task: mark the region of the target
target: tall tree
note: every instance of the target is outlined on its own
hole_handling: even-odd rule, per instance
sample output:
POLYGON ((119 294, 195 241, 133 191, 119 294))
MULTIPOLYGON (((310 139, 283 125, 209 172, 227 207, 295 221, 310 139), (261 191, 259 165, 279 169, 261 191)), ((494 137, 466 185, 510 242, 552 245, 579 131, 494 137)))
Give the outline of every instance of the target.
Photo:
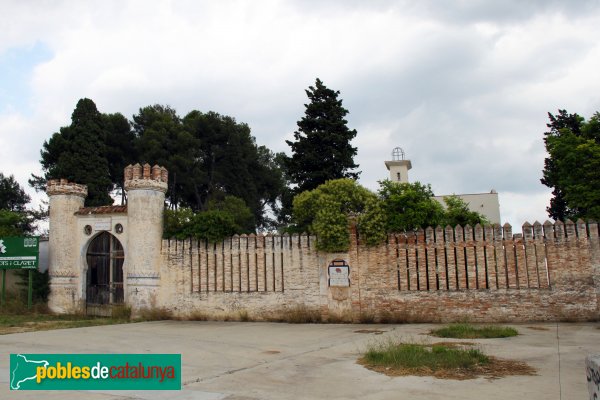
POLYGON ((547 209, 549 216, 557 220, 584 218, 591 219, 600 219, 600 114, 596 113, 587 123, 584 118, 576 114, 568 114, 566 110, 560 110, 556 116, 549 113, 550 123, 546 125, 551 129, 545 135, 544 140, 548 156, 545 160, 545 164, 541 181, 545 185, 553 189, 553 196, 547 209))
POLYGON ((359 172, 353 172, 358 166, 354 161, 354 157, 357 153, 357 149, 351 145, 351 141, 357 134, 356 130, 349 130, 345 117, 349 112, 342 105, 342 100, 337 98, 341 92, 328 89, 318 77, 314 86, 310 86, 306 92, 310 102, 306 105, 305 114, 297 124, 299 129, 294 132, 294 141, 285 141, 291 147, 292 156, 285 159, 286 174, 291 183, 296 185, 294 192, 298 193, 314 189, 328 180, 347 178, 357 179, 359 172))
POLYGON ((140 108, 139 113, 133 116, 133 127, 137 137, 136 148, 140 161, 163 166, 169 170, 169 185, 167 195, 168 200, 173 208, 177 208, 180 202, 185 173, 194 174, 198 172, 190 167, 196 159, 192 150, 198 145, 191 143, 189 135, 184 132, 181 119, 173 108, 157 104, 156 105, 140 108))
POLYGON ((70 126, 63 127, 44 143, 41 153, 41 162, 44 176, 40 177, 32 175, 30 182, 37 189, 43 188, 47 180, 53 178, 64 178, 71 181, 87 185, 88 189, 88 194, 85 205, 92 206, 111 204, 113 201, 109 194, 113 187, 110 177, 109 164, 106 157, 106 131, 103 117, 92 100, 86 98, 79 100, 72 114, 70 126))
POLYGON ((253 225, 265 225, 264 207, 268 204, 274 204, 282 189, 283 183, 281 172, 274 161, 275 156, 267 147, 257 145, 246 124, 236 122, 234 118, 213 112, 203 113, 194 109, 181 120, 174 109, 158 105, 141 109, 138 115, 134 116, 134 128, 138 136, 138 149, 143 160, 152 164, 159 163, 169 169, 169 190, 167 194, 170 203, 175 207, 180 205, 189 207, 196 211, 208 211, 210 203, 225 201, 226 196, 234 196, 241 199, 251 211, 254 219, 253 225))
POLYGON ((268 204, 274 204, 283 187, 281 172, 274 161, 275 155, 266 147, 257 145, 248 125, 236 122, 234 118, 213 112, 204 113, 194 110, 184 117, 183 122, 186 131, 198 146, 195 150, 195 163, 190 167, 199 172, 190 177, 186 200, 191 207, 197 210, 206 210, 211 200, 221 201, 225 195, 235 196, 243 200, 253 213, 257 227, 265 224, 264 208, 268 204))
POLYGON ((124 168, 128 165, 139 161, 135 145, 136 136, 128 120, 120 113, 102 115, 105 132, 105 156, 108 163, 110 180, 121 195, 121 204, 125 204, 124 175, 124 168))

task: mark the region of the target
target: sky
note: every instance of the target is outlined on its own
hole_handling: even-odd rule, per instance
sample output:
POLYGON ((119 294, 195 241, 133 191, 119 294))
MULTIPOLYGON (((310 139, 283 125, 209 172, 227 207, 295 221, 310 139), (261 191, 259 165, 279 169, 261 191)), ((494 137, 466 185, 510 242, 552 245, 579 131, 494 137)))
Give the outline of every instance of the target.
POLYGON ((155 104, 170 105, 182 116, 192 110, 215 111, 248 124, 258 144, 290 154, 285 140, 291 140, 308 101, 305 91, 319 77, 327 87, 340 91, 350 128, 358 132, 353 144, 357 149, 361 184, 373 190, 389 175, 383 161, 391 159, 392 149, 400 145, 413 166, 408 179, 431 184, 435 195, 498 191, 502 221, 519 227, 524 221, 546 220, 551 190, 540 183, 545 155, 543 140, 549 113, 562 109, 589 118, 600 109, 600 1, 503 0, 393 1, 378 0, 220 1, 24 1, 0 0, 0 172, 14 176, 38 203, 46 197, 27 187, 29 174, 40 174, 40 148, 59 128, 70 124, 70 116, 79 98, 91 98, 102 113, 121 113, 130 119, 142 107, 155 104))

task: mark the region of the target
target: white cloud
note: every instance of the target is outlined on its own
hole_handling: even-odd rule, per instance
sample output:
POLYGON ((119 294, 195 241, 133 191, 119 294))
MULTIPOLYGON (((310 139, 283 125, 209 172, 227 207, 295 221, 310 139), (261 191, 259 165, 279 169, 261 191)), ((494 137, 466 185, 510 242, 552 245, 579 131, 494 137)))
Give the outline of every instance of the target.
POLYGON ((40 145, 61 126, 67 125, 78 98, 91 97, 102 112, 120 112, 129 117, 143 106, 158 103, 172 105, 182 115, 193 109, 217 111, 249 124, 258 142, 278 151, 289 151, 283 140, 290 139, 307 100, 304 91, 318 76, 331 88, 341 91, 351 128, 357 128, 358 162, 362 168, 361 183, 371 188, 388 175, 383 163, 395 146, 403 146, 413 163, 411 178, 431 183, 437 193, 485 192, 494 187, 500 194, 503 215, 512 220, 542 218, 549 191, 539 183, 544 155, 542 139, 548 112, 561 107, 588 117, 600 108, 599 82, 594 79, 600 65, 600 12, 593 2, 528 2, 464 2, 444 3, 421 1, 326 2, 314 1, 271 1, 257 2, 162 1, 150 4, 142 1, 65 2, 39 3, 6 0, 0 7, 0 55, 8 49, 42 42, 53 56, 35 67, 29 81, 31 112, 11 110, 0 116, 0 143, 7 145, 1 149, 0 171, 15 174, 23 186, 28 175, 37 170, 40 145))

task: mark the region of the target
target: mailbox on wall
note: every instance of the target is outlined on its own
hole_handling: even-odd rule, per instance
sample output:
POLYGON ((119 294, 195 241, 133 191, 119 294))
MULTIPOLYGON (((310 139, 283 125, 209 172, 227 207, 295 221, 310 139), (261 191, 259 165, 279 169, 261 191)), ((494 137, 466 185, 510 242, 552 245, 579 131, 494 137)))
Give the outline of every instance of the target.
POLYGON ((350 268, 346 261, 341 259, 334 259, 330 264, 328 268, 329 286, 332 287, 350 287, 349 270, 350 268))

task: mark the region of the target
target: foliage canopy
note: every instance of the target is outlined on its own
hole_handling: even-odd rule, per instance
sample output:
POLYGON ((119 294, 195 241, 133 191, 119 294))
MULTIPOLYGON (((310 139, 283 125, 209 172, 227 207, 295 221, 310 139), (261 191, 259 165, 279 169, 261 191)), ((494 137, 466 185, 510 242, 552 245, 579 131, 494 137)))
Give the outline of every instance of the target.
POLYGON ((94 206, 112 204, 112 199, 109 194, 112 188, 110 176, 109 163, 106 157, 106 147, 105 142, 107 134, 102 115, 97 109, 93 101, 89 99, 80 99, 72 114, 70 126, 60 128, 59 132, 54 133, 49 140, 44 142, 41 154, 42 169, 44 173, 43 177, 32 176, 31 184, 38 189, 42 189, 48 179, 64 178, 74 182, 85 183, 88 187, 88 194, 85 205, 94 206))
POLYGON ((116 188, 121 190, 123 203, 126 199, 123 189, 123 170, 126 165, 137 162, 162 165, 169 170, 169 183, 167 200, 172 208, 188 207, 195 211, 208 211, 211 205, 223 201, 229 196, 240 198, 250 210, 252 219, 244 222, 244 228, 253 230, 270 223, 265 214, 265 207, 275 208, 284 184, 281 169, 275 160, 277 156, 266 147, 257 145, 248 125, 236 122, 234 118, 213 112, 203 113, 195 109, 182 118, 170 106, 156 105, 140 108, 131 123, 120 114, 103 114, 98 111, 93 101, 89 99, 80 99, 73 113, 71 125, 62 128, 44 143, 41 153, 43 176, 33 176, 29 183, 37 189, 44 189, 47 180, 51 178, 65 178, 88 186, 86 205, 104 205, 113 203, 109 193, 116 188))
POLYGON ((318 236, 317 248, 326 251, 346 251, 350 245, 348 232, 349 218, 355 218, 359 234, 367 245, 376 245, 384 241, 388 233, 409 231, 430 226, 487 223, 481 214, 469 210, 466 203, 456 196, 446 196, 447 211, 442 205, 432 198, 433 194, 429 185, 424 185, 418 182, 412 183, 400 183, 387 180, 379 182, 380 186, 378 195, 361 186, 351 179, 330 180, 313 190, 304 192, 294 198, 293 209, 293 220, 296 225, 295 230, 305 230, 318 236))
POLYGON ((600 219, 600 113, 594 114, 588 121, 576 114, 568 114, 566 110, 560 110, 556 116, 549 113, 550 123, 546 124, 550 129, 545 135, 544 140, 548 156, 545 160, 542 183, 553 189, 553 197, 547 210, 550 217, 557 220, 574 219, 600 219))
POLYGON ((26 205, 30 202, 30 197, 25 192, 12 175, 6 176, 0 171, 0 236, 18 236, 32 233, 34 220, 40 217, 35 211, 27 210, 26 205))
POLYGON ((226 238, 235 234, 250 233, 254 231, 254 219, 250 210, 245 204, 243 200, 232 196, 226 196, 224 200, 219 202, 211 202, 207 211, 194 212, 191 208, 184 207, 174 210, 165 210, 165 223, 163 236, 166 238, 184 239, 192 237, 214 243, 221 241, 226 238))

